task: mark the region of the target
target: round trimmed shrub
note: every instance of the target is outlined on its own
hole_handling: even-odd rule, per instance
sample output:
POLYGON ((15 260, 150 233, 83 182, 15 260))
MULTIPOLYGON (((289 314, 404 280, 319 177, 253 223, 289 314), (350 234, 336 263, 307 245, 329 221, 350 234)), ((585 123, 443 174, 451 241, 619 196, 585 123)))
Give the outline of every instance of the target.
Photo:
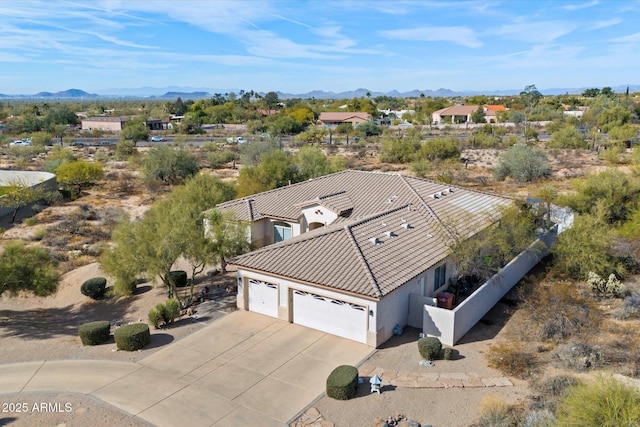
POLYGON ((148 325, 143 323, 135 323, 133 324, 124 325, 115 330, 114 335, 116 343, 118 349, 128 351, 135 351, 145 347, 150 343, 150 331, 148 325))
POLYGON ((440 357, 440 353, 442 349, 442 345, 439 339, 435 337, 423 337, 418 340, 418 346, 419 352, 422 357, 427 360, 435 360, 440 357))
POLYGON ((84 295, 93 299, 99 299, 105 294, 107 281, 105 277, 94 277, 84 282, 81 286, 81 293, 84 295))
POLYGON ((176 270, 169 273, 173 281, 173 282, 177 288, 182 288, 187 286, 188 280, 188 276, 186 271, 180 270, 176 270))
POLYGON ((449 347, 443 349, 443 358, 446 360, 451 360, 453 359, 454 349, 449 347))
POLYGON ((83 345, 96 345, 104 343, 109 339, 110 331, 110 321, 95 321, 83 324, 78 329, 78 333, 83 345))
POLYGON ((357 384, 358 384, 358 372, 357 368, 347 365, 341 365, 334 369, 328 377, 326 383, 326 392, 329 397, 340 400, 347 400, 355 396, 357 384))

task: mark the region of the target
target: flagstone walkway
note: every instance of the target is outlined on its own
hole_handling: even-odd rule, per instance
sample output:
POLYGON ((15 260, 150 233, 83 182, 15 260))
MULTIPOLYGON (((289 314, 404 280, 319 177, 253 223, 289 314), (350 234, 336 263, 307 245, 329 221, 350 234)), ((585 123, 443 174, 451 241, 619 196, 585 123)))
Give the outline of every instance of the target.
MULTIPOLYGON (((397 387, 410 388, 442 388, 461 387, 465 388, 478 387, 504 387, 513 385, 509 379, 505 377, 488 377, 482 376, 472 373, 447 373, 427 372, 401 371, 387 370, 367 364, 363 364, 359 369, 359 376, 364 377, 371 377, 377 374, 382 380, 382 385, 392 385, 397 387)), ((427 366, 423 369, 430 369, 427 366)), ((365 379, 365 384, 369 381, 365 379)))

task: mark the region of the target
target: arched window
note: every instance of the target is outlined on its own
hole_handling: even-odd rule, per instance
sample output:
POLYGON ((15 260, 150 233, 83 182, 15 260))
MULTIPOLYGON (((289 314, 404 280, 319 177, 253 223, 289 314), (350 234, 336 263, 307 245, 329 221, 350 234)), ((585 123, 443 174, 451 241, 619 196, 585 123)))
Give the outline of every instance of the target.
POLYGON ((283 222, 274 222, 274 244, 281 241, 286 240, 292 237, 292 229, 291 225, 283 222))

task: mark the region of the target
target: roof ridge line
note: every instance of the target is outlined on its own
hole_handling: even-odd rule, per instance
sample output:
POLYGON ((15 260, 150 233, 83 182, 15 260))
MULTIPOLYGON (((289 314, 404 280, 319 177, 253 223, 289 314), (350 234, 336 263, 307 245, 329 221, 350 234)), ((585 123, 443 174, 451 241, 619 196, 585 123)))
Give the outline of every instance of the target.
POLYGON ((442 220, 436 213, 427 203, 426 201, 415 189, 405 178, 403 175, 398 175, 401 179, 414 194, 422 203, 422 205, 427 212, 435 219, 440 226, 444 228, 451 238, 455 238, 455 236, 450 229, 446 226, 442 220))
POLYGON ((351 230, 351 226, 345 224, 344 229, 350 241, 359 255, 359 259, 366 272, 369 279, 372 283, 377 293, 376 297, 381 298, 383 294, 379 284, 374 276, 370 266, 366 259, 351 230))

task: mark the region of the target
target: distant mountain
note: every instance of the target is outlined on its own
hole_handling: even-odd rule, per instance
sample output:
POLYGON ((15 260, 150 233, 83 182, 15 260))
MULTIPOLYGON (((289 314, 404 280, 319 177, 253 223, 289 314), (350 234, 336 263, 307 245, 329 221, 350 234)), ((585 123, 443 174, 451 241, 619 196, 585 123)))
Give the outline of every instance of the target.
POLYGON ((153 97, 160 99, 177 99, 177 98, 194 100, 213 97, 210 93, 206 92, 167 92, 160 96, 153 97))
MULTIPOLYGON (((226 95, 233 92, 238 95, 241 90, 233 89, 216 89, 171 86, 163 88, 144 87, 138 88, 103 90, 101 94, 89 93, 79 89, 71 89, 54 93, 48 92, 40 92, 34 95, 12 95, 0 94, 1 99, 75 99, 122 98, 135 99, 148 98, 174 100, 179 97, 185 100, 194 100, 212 97, 216 93, 226 95)), ((486 90, 480 91, 469 90, 455 91, 445 88, 421 90, 417 89, 404 92, 393 90, 385 92, 371 90, 364 88, 359 88, 352 91, 337 92, 318 90, 297 94, 277 92, 279 98, 284 100, 293 98, 310 99, 341 99, 364 98, 368 95, 372 98, 379 96, 388 96, 400 98, 416 98, 423 95, 427 97, 463 97, 476 95, 501 96, 518 95, 523 89, 486 90)), ((539 89, 543 95, 560 95, 564 94, 579 95, 591 87, 582 87, 580 88, 557 88, 539 89)), ((628 88, 630 93, 640 92, 640 85, 621 85, 612 88, 615 93, 624 94, 628 88)), ((266 92, 259 92, 263 97, 266 92)))
POLYGON ((38 98, 50 98, 61 99, 84 98, 98 98, 101 96, 96 94, 91 94, 79 89, 68 89, 68 90, 56 92, 57 93, 43 92, 39 92, 31 97, 38 98))

